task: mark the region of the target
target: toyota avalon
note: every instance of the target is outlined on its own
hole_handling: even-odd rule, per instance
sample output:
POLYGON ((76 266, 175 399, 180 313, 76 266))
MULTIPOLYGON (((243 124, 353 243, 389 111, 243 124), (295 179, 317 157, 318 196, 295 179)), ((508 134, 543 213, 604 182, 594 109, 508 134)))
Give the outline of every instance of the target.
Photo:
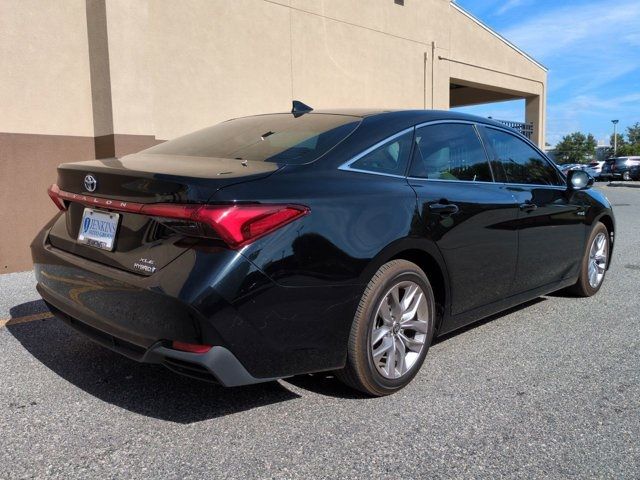
POLYGON ((39 292, 55 316, 98 343, 137 361, 162 364, 180 374, 232 387, 313 372, 332 371, 348 385, 375 397, 392 393, 407 385, 420 369, 433 339, 477 320, 562 288, 578 296, 592 296, 600 289, 610 262, 615 235, 614 215, 606 196, 591 187, 593 180, 584 170, 569 170, 567 177, 527 138, 495 121, 453 112, 435 111, 317 111, 297 102, 292 112, 236 118, 125 157, 62 164, 48 194, 60 211, 39 233, 31 245, 39 292))

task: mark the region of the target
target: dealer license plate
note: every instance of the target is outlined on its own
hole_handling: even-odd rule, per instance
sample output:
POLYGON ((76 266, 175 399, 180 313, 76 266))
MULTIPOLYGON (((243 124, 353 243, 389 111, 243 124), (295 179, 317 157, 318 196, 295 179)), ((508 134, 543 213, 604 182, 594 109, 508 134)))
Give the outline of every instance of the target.
POLYGON ((95 210, 90 208, 85 208, 83 214, 77 242, 108 251, 112 251, 114 247, 119 220, 119 214, 95 210))

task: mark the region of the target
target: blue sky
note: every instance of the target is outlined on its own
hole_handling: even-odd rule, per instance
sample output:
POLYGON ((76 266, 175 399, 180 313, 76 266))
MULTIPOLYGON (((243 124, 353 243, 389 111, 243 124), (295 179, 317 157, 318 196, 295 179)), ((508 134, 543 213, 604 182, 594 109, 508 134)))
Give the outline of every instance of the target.
MULTIPOLYGON (((611 119, 619 119, 623 131, 627 126, 640 121, 640 0, 599 1, 577 0, 562 1, 546 0, 457 0, 458 4, 549 68, 547 111, 547 142, 554 145, 566 134, 576 131, 594 134, 598 140, 607 141, 612 132, 611 119)), ((524 101, 513 101, 461 109, 470 113, 508 120, 524 121, 524 101)))

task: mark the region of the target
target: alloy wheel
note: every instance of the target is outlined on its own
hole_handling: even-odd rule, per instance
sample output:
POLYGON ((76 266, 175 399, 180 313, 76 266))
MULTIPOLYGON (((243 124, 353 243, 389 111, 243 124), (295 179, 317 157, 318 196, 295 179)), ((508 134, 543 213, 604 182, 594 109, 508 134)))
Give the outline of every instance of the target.
POLYGON ((378 372, 384 377, 390 379, 397 379, 405 375, 413 368, 425 347, 430 319, 427 301, 424 290, 416 283, 411 281, 402 281, 393 286, 382 298, 377 309, 371 332, 370 351, 373 362, 378 372))
POLYGON ((605 233, 601 232, 597 234, 592 243, 589 254, 588 277, 590 286, 593 288, 597 288, 602 281, 606 270, 608 254, 608 243, 605 233))

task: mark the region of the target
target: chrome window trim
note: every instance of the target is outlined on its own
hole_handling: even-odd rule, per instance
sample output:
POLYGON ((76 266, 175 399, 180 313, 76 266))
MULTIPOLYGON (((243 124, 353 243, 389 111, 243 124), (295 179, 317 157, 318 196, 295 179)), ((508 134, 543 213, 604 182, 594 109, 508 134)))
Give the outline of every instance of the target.
POLYGON ((415 130, 415 126, 412 126, 403 130, 384 139, 369 147, 338 167, 339 170, 354 172, 371 174, 396 178, 406 178, 406 174, 400 175, 353 168, 351 168, 351 165, 363 157, 380 147, 399 137, 415 130))
POLYGON ((493 185, 500 185, 500 182, 490 181, 478 181, 468 180, 446 179, 433 179, 418 177, 405 177, 409 180, 415 181, 438 182, 445 182, 468 183, 472 184, 493 185))
MULTIPOLYGON (((403 178, 414 181, 437 182, 452 182, 478 184, 487 185, 492 184, 497 185, 531 187, 539 187, 559 189, 566 189, 568 184, 560 185, 530 184, 504 182, 490 181, 451 180, 441 179, 433 179, 392 174, 352 168, 351 169, 350 165, 372 151, 390 141, 413 130, 427 126, 439 124, 467 124, 476 127, 482 126, 486 128, 490 128, 507 133, 523 141, 530 146, 559 173, 561 180, 565 178, 559 168, 532 142, 528 139, 512 129, 479 121, 475 121, 452 119, 443 119, 424 122, 405 129, 378 142, 339 166, 339 170, 383 176, 395 178, 403 178)), ((482 135, 479 135, 482 146, 486 149, 482 135)), ((412 159, 410 157, 409 162, 409 167, 412 159)))
POLYGON ((449 119, 446 119, 442 120, 435 120, 421 123, 416 125, 415 128, 417 129, 426 126, 428 126, 436 124, 445 124, 449 123, 456 124, 463 124, 476 125, 478 122, 471 121, 465 120, 449 119))

